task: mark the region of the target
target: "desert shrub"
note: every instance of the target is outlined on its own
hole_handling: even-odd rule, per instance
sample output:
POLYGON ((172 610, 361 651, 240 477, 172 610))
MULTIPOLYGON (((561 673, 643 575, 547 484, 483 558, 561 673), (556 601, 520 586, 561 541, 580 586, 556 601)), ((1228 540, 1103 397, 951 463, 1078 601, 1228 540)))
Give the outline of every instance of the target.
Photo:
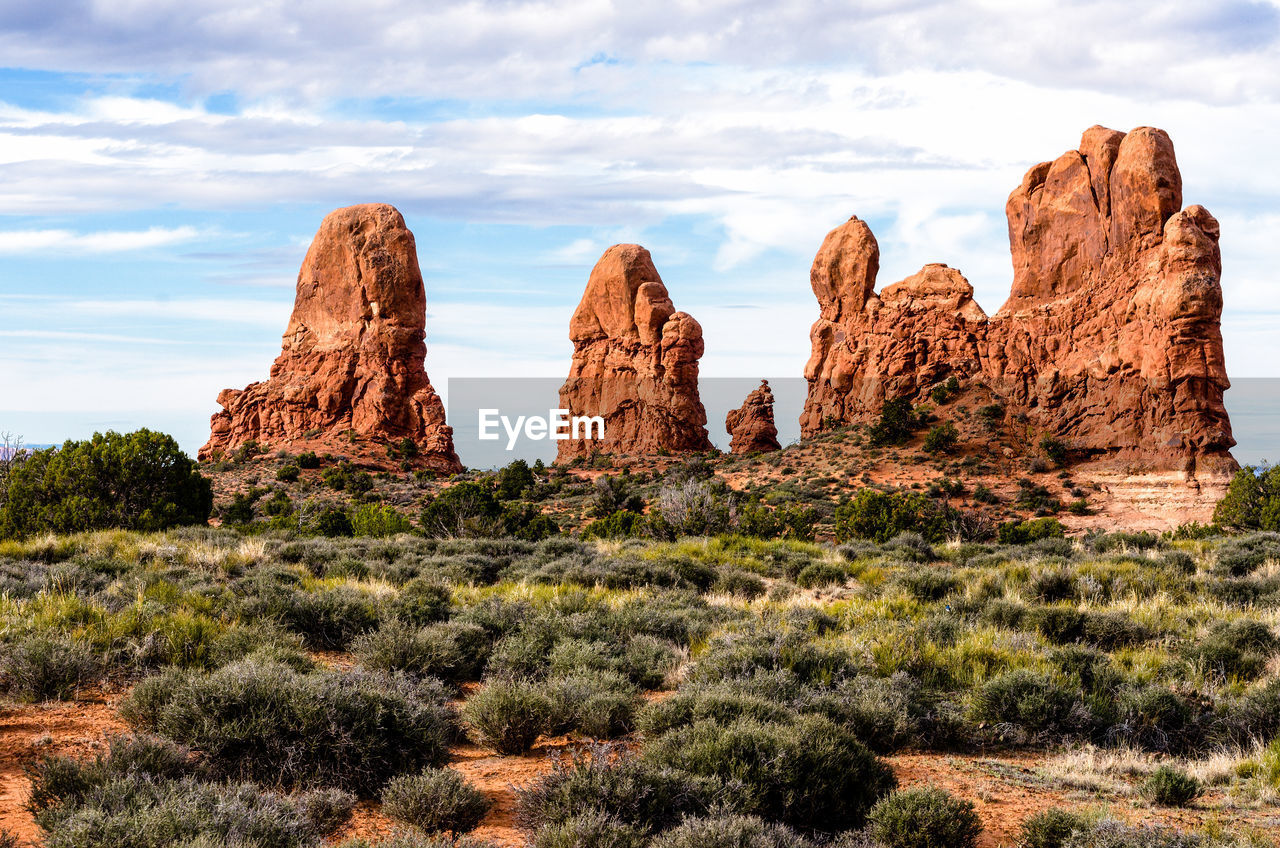
POLYGON ((1072 835, 1089 827, 1089 821, 1084 815, 1057 807, 1044 810, 1027 818, 1021 827, 1019 844, 1027 848, 1063 848, 1072 835))
POLYGON ((395 820, 410 824, 430 833, 445 832, 455 835, 469 832, 479 825, 490 808, 490 802, 484 794, 466 782, 459 772, 446 768, 436 768, 409 775, 402 775, 392 778, 383 789, 381 795, 383 813, 395 820))
POLYGON ((628 680, 617 672, 587 669, 548 679, 544 687, 550 702, 547 731, 551 733, 562 733, 576 730, 588 736, 599 739, 613 738, 627 733, 633 727, 637 692, 628 680))
POLYGON ((186 749, 148 737, 121 737, 111 740, 108 753, 83 762, 64 757, 47 757, 34 764, 29 771, 32 785, 29 807, 46 834, 45 844, 59 848, 163 848, 176 844, 245 845, 239 839, 250 833, 260 844, 288 848, 309 848, 343 824, 350 815, 355 798, 345 793, 323 790, 287 798, 247 784, 216 784, 207 782, 201 768, 186 749))
POLYGON ((1077 830, 1065 843, 1064 848, 1198 848, 1205 843, 1199 836, 1158 826, 1130 825, 1113 819, 1105 819, 1085 828, 1077 830))
POLYGON ((350 516, 346 510, 331 507, 319 510, 310 521, 309 526, 310 531, 318 535, 329 537, 349 537, 353 535, 354 530, 352 526, 350 516))
POLYGON ((284 665, 243 660, 206 675, 197 674, 145 691, 146 706, 121 710, 124 715, 154 716, 155 726, 162 735, 202 751, 221 775, 286 787, 313 784, 328 785, 367 795, 375 792, 388 777, 409 770, 442 764, 456 727, 441 691, 396 676, 367 671, 299 673, 284 665))
POLYGON ((922 563, 929 563, 939 560, 938 555, 931 545, 921 534, 916 532, 906 531, 897 534, 883 545, 884 550, 907 562, 922 563))
POLYGON ((764 594, 766 590, 765 582, 760 576, 740 568, 727 568, 718 572, 716 579, 711 588, 715 593, 726 594, 749 600, 756 598, 764 594))
POLYGON ((1124 691, 1119 700, 1121 722, 1109 730, 1110 736, 1148 750, 1157 751, 1174 751, 1182 749, 1193 729, 1191 709, 1184 699, 1169 689, 1153 685, 1124 691))
POLYGON ((724 485, 705 480, 689 479, 677 485, 664 488, 660 491, 655 507, 656 518, 661 519, 660 537, 672 539, 687 536, 712 536, 728 532, 735 521, 735 506, 731 492, 724 485))
POLYGON ((847 577, 845 570, 837 564, 825 562, 815 562, 803 568, 796 577, 796 584, 802 588, 817 588, 843 584, 847 577))
POLYGON ((437 538, 489 536, 502 535, 502 506, 491 486, 480 483, 466 481, 452 484, 433 498, 422 511, 420 520, 421 528, 426 535, 437 538))
POLYGON ((391 506, 371 503, 356 506, 350 513, 350 521, 353 535, 357 537, 386 537, 409 532, 413 529, 408 518, 391 506))
POLYGON ((804 827, 820 821, 827 828, 838 830, 860 826, 872 805, 896 785, 893 773, 848 731, 819 716, 807 716, 786 724, 767 724, 744 718, 724 725, 704 721, 673 730, 650 742, 642 756, 653 764, 704 777, 728 776, 741 785, 733 800, 738 811, 804 827))
POLYGON ((1250 575, 1268 561, 1280 561, 1280 535, 1273 533, 1258 533, 1247 536, 1233 538, 1218 547, 1213 570, 1215 574, 1225 577, 1244 577, 1250 575))
POLYGON ((290 483, 297 481, 300 475, 300 470, 298 466, 292 463, 283 465, 277 469, 276 475, 276 479, 283 482, 290 483))
POLYGON ((0 687, 14 698, 25 701, 66 700, 73 698, 81 687, 89 682, 99 671, 99 661, 90 648, 83 643, 61 635, 36 632, 23 637, 14 643, 0 646, 0 687))
POLYGON ((916 532, 930 542, 942 542, 948 529, 947 512, 938 504, 920 493, 904 492, 883 492, 876 489, 864 488, 858 492, 850 502, 837 508, 835 515, 835 532, 837 543, 859 538, 884 543, 903 532, 916 532))
POLYGON ((714 684, 707 687, 678 692, 667 698, 649 704, 640 715, 640 726, 647 734, 658 735, 702 721, 710 721, 720 724, 729 724, 741 718, 748 718, 767 723, 782 723, 795 717, 792 711, 775 700, 744 691, 743 687, 730 684, 714 684))
POLYGON ((363 667, 391 672, 402 671, 421 676, 431 676, 452 683, 478 679, 489 651, 489 638, 484 629, 478 625, 462 621, 444 622, 419 628, 398 619, 383 622, 379 630, 367 632, 352 642, 351 651, 363 667))
POLYGON ((599 539, 619 539, 643 535, 646 524, 643 516, 635 512, 620 510, 608 516, 596 520, 590 523, 582 529, 581 536, 582 540, 599 539))
POLYGON ((1238 697, 1227 700, 1219 705, 1214 717, 1213 732, 1217 743, 1243 747, 1280 736, 1280 679, 1272 679, 1238 697))
POLYGON ((170 436, 144 429, 124 435, 111 431, 84 441, 66 441, 61 447, 31 452, 6 475, 5 491, 0 500, 0 537, 20 537, 39 532, 69 533, 108 528, 120 528, 153 531, 186 524, 204 524, 212 513, 212 486, 170 436))
POLYGON ((309 646, 322 649, 341 649, 346 647, 355 636, 378 625, 382 614, 381 603, 374 596, 348 586, 341 586, 309 592, 279 584, 267 584, 250 582, 239 588, 245 595, 239 605, 241 616, 251 620, 276 620, 290 631, 301 635, 309 646))
POLYGON ((874 446, 894 445, 901 444, 909 439, 914 432, 923 424, 922 417, 916 412, 909 397, 887 399, 882 406, 879 420, 869 428, 868 435, 870 443, 874 446))
POLYGON ((296 457, 295 462, 300 469, 315 469, 320 467, 320 459, 314 451, 306 451, 301 453, 296 457))
POLYGON ((517 459, 500 470, 497 475, 497 494, 503 500, 514 500, 523 496, 526 491, 535 485, 536 481, 533 472, 525 460, 517 459))
POLYGON ((1177 769, 1167 765, 1162 765, 1149 776, 1142 786, 1142 794, 1156 804, 1163 806, 1183 807, 1189 804, 1203 793, 1203 787, 1197 779, 1177 769))
POLYGON ((1076 729, 1079 723, 1078 709, 1079 703, 1076 693, 1044 676, 1024 669, 1011 671, 993 678, 974 692, 973 709, 977 720, 1013 725, 1034 734, 1056 735, 1076 729))
POLYGON ((958 588, 959 582, 953 572, 945 568, 917 568, 904 571, 898 577, 899 583, 914 597, 924 602, 938 601, 958 588))
POLYGON ((1010 522, 1000 525, 997 534, 1000 543, 1019 545, 1032 543, 1045 538, 1065 536, 1065 528, 1056 518, 1048 517, 1029 520, 1010 522))
POLYGON ((954 424, 950 422, 945 422, 932 428, 926 433, 923 443, 923 449, 927 452, 933 454, 941 453, 946 454, 953 452, 959 440, 959 434, 954 424))
POLYGON ((801 702, 803 710, 821 713, 852 732, 856 737, 875 753, 884 754, 921 742, 930 729, 929 725, 938 719, 937 710, 924 700, 921 684, 905 672, 897 672, 888 679, 866 676, 845 679, 818 690, 801 702))
POLYGON ((1069 452, 1069 446, 1060 439, 1046 434, 1041 438, 1039 445, 1046 458, 1055 465, 1061 467, 1067 463, 1069 452))
POLYGON ((942 789, 930 787, 896 791, 877 803, 868 814, 870 834, 877 845, 886 848, 974 848, 982 831, 982 825, 972 803, 954 797, 942 789))
POLYGON ((1213 626, 1205 637, 1188 646, 1185 652, 1188 659, 1199 664, 1209 674, 1224 678, 1255 679, 1262 673, 1270 657, 1275 653, 1280 642, 1268 627, 1260 621, 1240 620, 1233 622, 1220 622, 1213 626))
POLYGON ((448 618, 451 612, 452 592, 448 585, 423 577, 414 577, 401 586, 394 599, 387 606, 387 611, 392 615, 415 624, 423 625, 441 621, 448 618))
POLYGON ((548 823, 537 832, 533 841, 533 848, 581 848, 586 845, 595 848, 647 848, 649 841, 641 829, 622 822, 613 815, 599 810, 591 809, 562 820, 548 823))
POLYGON ((463 715, 475 732, 479 743, 492 747, 502 754, 522 754, 530 750, 552 719, 553 703, 541 684, 529 680, 500 678, 491 680, 467 700, 463 708, 463 715))
POLYGON ((1196 560, 1190 553, 1180 550, 1171 550, 1164 553, 1161 559, 1163 565, 1178 573, 1189 576, 1196 573, 1196 560))
POLYGON ((1074 574, 1068 568, 1053 568, 1040 571, 1033 576, 1028 585, 1028 590, 1035 599, 1045 603, 1052 603, 1060 601, 1075 600, 1079 594, 1074 574))
POLYGON ((1048 641, 1059 645, 1078 641, 1084 634, 1086 614, 1076 609, 1057 606, 1050 606, 1032 610, 1030 617, 1036 628, 1048 641))
POLYGON ((1247 530, 1280 531, 1280 465, 1261 469, 1253 466, 1247 466, 1237 471, 1230 484, 1227 493, 1216 506, 1213 519, 1214 523, 1229 528, 1247 530))
POLYGON ((1135 621, 1125 613, 1118 611, 1090 611, 1085 614, 1083 624, 1083 639, 1094 646, 1110 651, 1125 647, 1140 645, 1152 638, 1152 633, 1147 627, 1135 621))
POLYGON ((1106 553, 1128 549, 1129 550, 1145 551, 1158 547, 1161 543, 1160 537, 1152 533, 1144 531, 1136 532, 1116 531, 1099 535, 1091 539, 1090 544, 1097 553, 1106 553))
POLYGON ((720 815, 715 817, 687 819, 675 828, 660 835, 650 843, 653 848, 813 848, 813 843, 784 825, 770 824, 755 816, 731 815, 720 815))
MULTIPOLYGON (((415 832, 398 832, 374 842, 361 838, 348 839, 336 844, 338 848, 499 848, 497 843, 467 835, 459 837, 445 836, 431 836, 415 832)), ((191 846, 191 848, 205 848, 205 846, 191 846)))

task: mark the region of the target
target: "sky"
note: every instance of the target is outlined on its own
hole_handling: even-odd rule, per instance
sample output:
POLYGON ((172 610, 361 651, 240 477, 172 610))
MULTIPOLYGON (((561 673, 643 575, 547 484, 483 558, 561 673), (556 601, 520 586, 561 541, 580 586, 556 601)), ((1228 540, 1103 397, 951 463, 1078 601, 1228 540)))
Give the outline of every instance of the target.
POLYGON ((881 246, 881 286, 937 261, 962 269, 988 314, 1000 308, 1012 279, 1003 202, 1028 168, 1075 147, 1087 126, 1159 126, 1174 138, 1187 204, 1202 203, 1221 220, 1226 364, 1232 377, 1280 377, 1274 342, 1280 303, 1273 278, 1280 225, 1280 6, 1275 2, 934 2, 701 0, 681 3, 579 2, 92 0, 35 3, 0 0, 0 427, 39 444, 146 425, 172 433, 192 453, 205 441, 218 390, 264 379, 279 348, 305 247, 328 210, 360 202, 392 202, 415 233, 428 296, 427 373, 443 393, 450 379, 498 376, 563 377, 569 362, 568 320, 596 259, 609 244, 635 241, 649 248, 676 305, 701 321, 706 343, 703 376, 796 377, 808 356, 808 329, 817 314, 807 270, 825 234, 854 213, 870 223, 881 246))

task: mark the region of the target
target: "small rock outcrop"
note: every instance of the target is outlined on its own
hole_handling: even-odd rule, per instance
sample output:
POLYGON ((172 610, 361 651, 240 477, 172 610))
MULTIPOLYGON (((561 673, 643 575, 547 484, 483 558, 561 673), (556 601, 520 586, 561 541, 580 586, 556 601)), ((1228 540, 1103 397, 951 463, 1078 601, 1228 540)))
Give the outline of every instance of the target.
POLYGON ((705 411, 698 393, 698 362, 704 350, 701 327, 692 316, 676 310, 646 248, 622 243, 609 248, 593 268, 582 299, 570 321, 570 335, 574 348, 569 376, 560 390, 560 406, 575 416, 600 416, 605 422, 605 439, 569 439, 558 442, 558 462, 596 452, 629 455, 710 450, 705 411))
POLYGON ((1085 132, 1078 149, 1030 169, 1006 205, 1014 275, 1010 299, 989 319, 973 298, 973 288, 957 270, 930 264, 913 276, 874 293, 880 251, 868 226, 856 217, 829 233, 815 259, 810 280, 822 312, 811 330, 812 354, 804 373, 810 385, 801 423, 803 435, 811 436, 833 422, 865 422, 874 417, 887 397, 921 397, 936 383, 951 376, 980 381, 1042 433, 1062 438, 1084 458, 1122 460, 1131 467, 1150 470, 1231 470, 1231 427, 1221 398, 1228 387, 1219 322, 1222 305, 1218 222, 1200 205, 1182 209, 1181 180, 1170 138, 1159 129, 1139 128, 1126 134, 1096 126, 1085 132))
POLYGON ((740 408, 730 411, 726 417, 726 430, 731 436, 730 450, 734 455, 775 451, 780 449, 774 418, 774 398, 767 380, 762 380, 760 387, 749 394, 740 408))
POLYGON ((324 219, 307 253, 299 274, 294 307, 269 379, 238 390, 226 389, 217 398, 223 409, 212 417, 210 441, 198 452, 203 461, 250 441, 272 448, 327 449, 335 453, 377 456, 382 445, 409 439, 418 447, 417 464, 443 472, 461 471, 442 403, 425 373, 425 293, 413 236, 397 209, 385 204, 366 204, 335 210, 324 219))

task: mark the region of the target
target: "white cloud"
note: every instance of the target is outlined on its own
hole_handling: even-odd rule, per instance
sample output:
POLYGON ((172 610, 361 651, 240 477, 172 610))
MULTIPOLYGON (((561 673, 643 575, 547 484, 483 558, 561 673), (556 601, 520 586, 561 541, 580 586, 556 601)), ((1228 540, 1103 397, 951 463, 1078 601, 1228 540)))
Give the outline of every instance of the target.
POLYGON ((201 235, 194 227, 184 226, 175 228, 152 227, 144 231, 107 231, 80 233, 60 229, 0 231, 0 254, 7 255, 30 254, 47 254, 55 252, 102 254, 145 250, 192 241, 201 235))

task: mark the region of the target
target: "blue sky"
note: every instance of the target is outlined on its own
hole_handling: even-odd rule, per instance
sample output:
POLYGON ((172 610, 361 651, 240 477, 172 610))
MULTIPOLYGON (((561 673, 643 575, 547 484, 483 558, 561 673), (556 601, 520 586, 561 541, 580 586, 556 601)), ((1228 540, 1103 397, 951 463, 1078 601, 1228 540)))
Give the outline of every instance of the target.
POLYGON ((442 391, 451 377, 563 376, 568 364, 567 322, 595 259, 611 242, 638 241, 650 249, 676 303, 703 323, 707 346, 703 374, 729 377, 798 376, 808 355, 808 327, 818 311, 808 285, 808 264, 826 232, 854 213, 870 222, 882 246, 881 286, 938 260, 963 270, 990 314, 1004 301, 1011 279, 1003 203, 1027 167, 1074 147, 1086 126, 1163 126, 1177 146, 1186 203, 1203 203, 1222 221, 1228 369, 1234 377, 1280 377, 1273 339, 1280 307, 1275 283, 1280 112, 1280 8, 1269 2, 770 2, 723 0, 666 4, 608 2, 289 2, 86 0, 38 4, 0 3, 0 171, 0 426, 38 443, 145 425, 172 431, 192 451, 204 441, 218 390, 263 379, 277 352, 305 247, 326 211, 352 203, 382 200, 399 206, 416 235, 428 293, 428 373, 442 391))

